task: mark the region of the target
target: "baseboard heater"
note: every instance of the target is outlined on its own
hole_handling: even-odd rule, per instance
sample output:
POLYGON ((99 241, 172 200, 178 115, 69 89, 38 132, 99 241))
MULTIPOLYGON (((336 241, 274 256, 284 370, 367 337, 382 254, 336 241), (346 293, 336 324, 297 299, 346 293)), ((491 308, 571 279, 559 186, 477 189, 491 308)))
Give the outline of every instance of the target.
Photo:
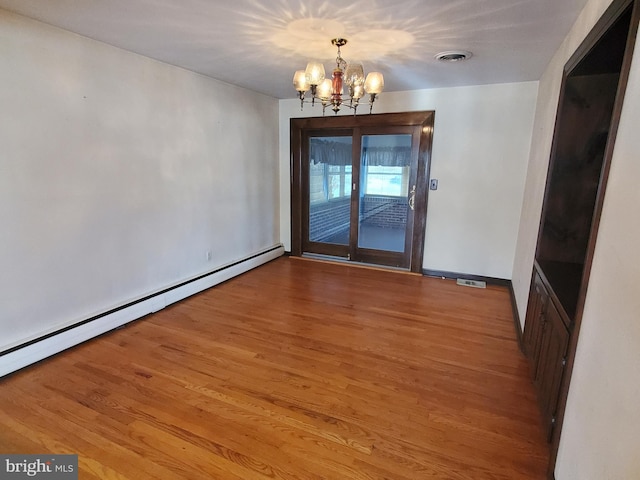
POLYGON ((432 277, 456 280, 457 285, 468 286, 479 288, 486 288, 486 285, 496 285, 510 287, 511 285, 511 280, 507 279, 454 272, 442 271, 437 270, 423 269, 423 275, 432 277))
POLYGON ((0 378, 46 358, 147 315, 158 311, 167 306, 246 272, 283 255, 285 250, 281 244, 231 263, 199 276, 94 316, 9 349, 0 353, 0 378))

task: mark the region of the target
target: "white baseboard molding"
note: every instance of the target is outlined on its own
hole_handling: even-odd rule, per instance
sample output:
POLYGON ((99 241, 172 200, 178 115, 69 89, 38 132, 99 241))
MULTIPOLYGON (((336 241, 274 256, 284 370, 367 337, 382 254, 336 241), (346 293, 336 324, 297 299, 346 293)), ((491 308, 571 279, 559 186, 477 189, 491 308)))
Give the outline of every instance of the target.
POLYGON ((86 321, 60 332, 29 343, 22 347, 15 348, 0 357, 0 377, 7 375, 46 358, 147 315, 158 311, 166 306, 179 301, 206 289, 214 286, 259 266, 283 255, 285 250, 281 244, 272 248, 219 268, 214 271, 160 292, 144 299, 86 321))

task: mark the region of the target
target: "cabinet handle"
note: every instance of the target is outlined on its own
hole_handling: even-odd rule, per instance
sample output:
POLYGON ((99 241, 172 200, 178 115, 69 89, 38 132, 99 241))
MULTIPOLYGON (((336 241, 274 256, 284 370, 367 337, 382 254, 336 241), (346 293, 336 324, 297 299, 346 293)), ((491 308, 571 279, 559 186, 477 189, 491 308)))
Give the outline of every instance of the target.
POLYGON ((414 184, 411 191, 410 190, 409 206, 411 210, 414 210, 415 205, 415 201, 416 187, 414 184))

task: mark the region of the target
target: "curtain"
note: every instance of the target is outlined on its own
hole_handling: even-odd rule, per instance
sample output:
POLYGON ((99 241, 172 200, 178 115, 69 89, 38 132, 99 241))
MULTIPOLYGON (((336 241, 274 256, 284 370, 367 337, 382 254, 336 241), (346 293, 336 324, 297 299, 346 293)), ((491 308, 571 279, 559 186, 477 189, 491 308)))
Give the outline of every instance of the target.
POLYGON ((411 147, 364 147, 362 151, 363 159, 363 163, 370 166, 404 167, 410 165, 411 161, 411 147))
MULTIPOLYGON (((309 147, 310 161, 314 164, 321 163, 331 165, 351 165, 352 161, 352 147, 351 143, 346 143, 324 140, 317 138, 311 138, 309 147)), ((398 166, 402 167, 409 166, 411 162, 411 147, 364 147, 362 153, 365 163, 371 166, 398 166)))
POLYGON ((321 163, 331 165, 351 165, 352 161, 352 147, 351 143, 346 143, 323 140, 316 138, 312 138, 310 141, 310 157, 310 161, 315 164, 321 163))

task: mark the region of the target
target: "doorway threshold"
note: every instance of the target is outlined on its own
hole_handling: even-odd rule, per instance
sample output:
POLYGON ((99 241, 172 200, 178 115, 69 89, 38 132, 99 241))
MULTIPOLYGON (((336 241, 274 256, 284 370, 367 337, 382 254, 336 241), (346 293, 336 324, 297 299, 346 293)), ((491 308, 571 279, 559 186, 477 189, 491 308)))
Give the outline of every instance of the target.
POLYGON ((303 253, 302 256, 298 257, 293 256, 289 258, 297 258, 303 260, 308 260, 319 261, 329 263, 337 263, 355 267, 398 272, 421 276, 423 276, 419 273, 411 272, 408 268, 404 268, 391 266, 367 263, 354 261, 343 257, 322 254, 310 253, 303 253))

